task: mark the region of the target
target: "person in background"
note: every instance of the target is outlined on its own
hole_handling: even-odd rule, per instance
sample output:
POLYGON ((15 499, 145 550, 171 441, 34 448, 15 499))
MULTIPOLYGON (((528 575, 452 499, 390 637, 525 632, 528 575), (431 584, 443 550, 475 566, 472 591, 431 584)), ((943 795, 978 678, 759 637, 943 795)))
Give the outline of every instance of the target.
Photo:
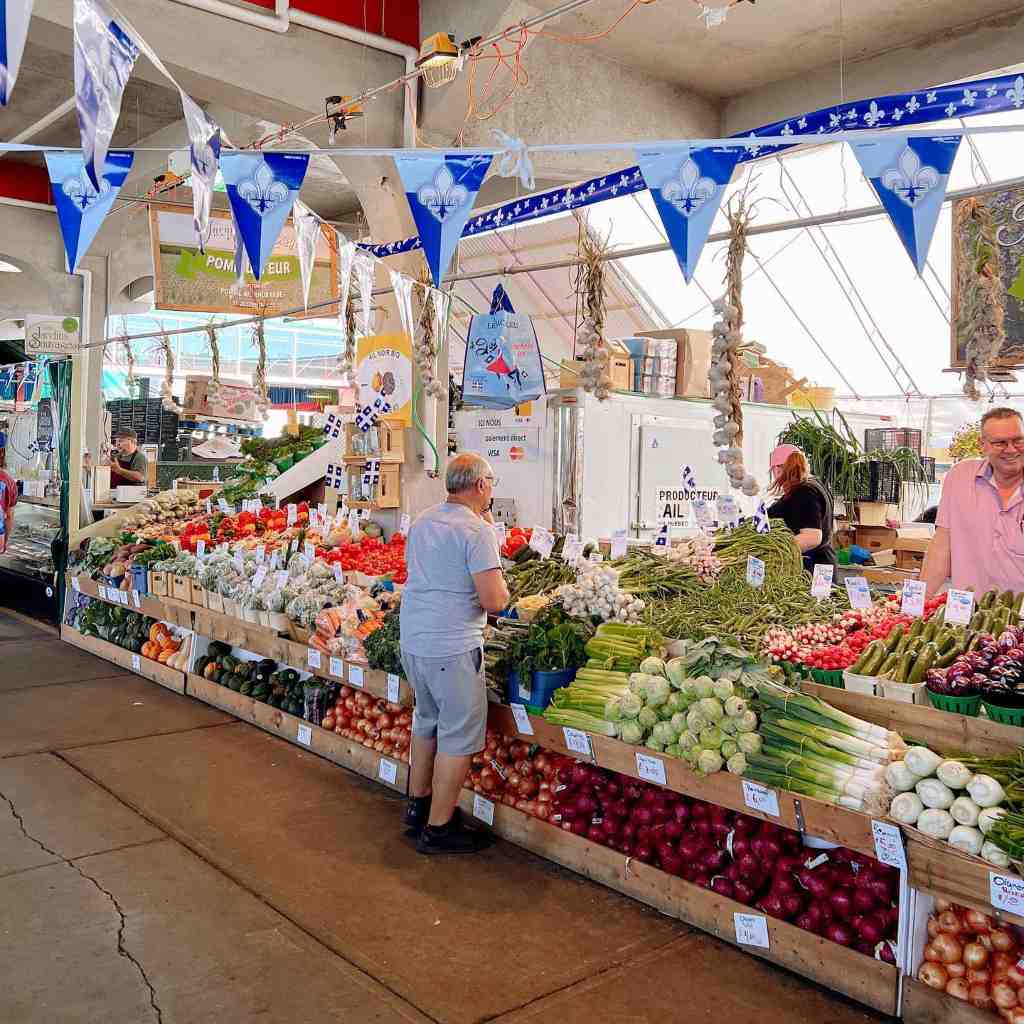
POLYGON ((995 407, 986 412, 981 421, 981 444, 984 458, 962 460, 945 475, 936 522, 936 530, 920 572, 929 598, 938 592, 948 580, 954 589, 972 589, 979 596, 991 588, 1024 590, 1024 426, 1020 413, 1009 407, 995 407))
POLYGON ((130 428, 124 428, 115 435, 115 450, 112 454, 111 462, 110 485, 112 489, 121 485, 144 485, 146 481, 147 459, 138 446, 138 434, 130 428))
POLYGON ((14 525, 14 508, 18 499, 17 483, 13 477, 4 470, 0 468, 0 554, 5 553, 14 525))
POLYGON ((917 523, 930 524, 934 525, 936 521, 938 510, 938 506, 929 506, 913 521, 917 523))
POLYGON ((490 835, 465 828, 456 807, 473 755, 484 748, 488 705, 483 669, 483 634, 487 613, 498 614, 509 602, 509 592, 501 570, 499 549, 489 509, 496 479, 489 464, 477 454, 463 453, 449 463, 446 474, 447 501, 424 512, 412 523, 406 547, 408 581, 402 596, 400 618, 401 658, 415 695, 411 748, 410 797, 404 819, 408 835, 418 837, 417 849, 424 854, 477 852, 490 844, 490 835))
POLYGON ((816 564, 836 564, 836 555, 831 543, 833 527, 833 501, 827 490, 811 475, 807 458, 796 446, 783 444, 776 447, 770 456, 771 491, 781 497, 767 509, 768 517, 782 519, 795 536, 796 542, 802 554, 804 567, 811 572, 816 564))

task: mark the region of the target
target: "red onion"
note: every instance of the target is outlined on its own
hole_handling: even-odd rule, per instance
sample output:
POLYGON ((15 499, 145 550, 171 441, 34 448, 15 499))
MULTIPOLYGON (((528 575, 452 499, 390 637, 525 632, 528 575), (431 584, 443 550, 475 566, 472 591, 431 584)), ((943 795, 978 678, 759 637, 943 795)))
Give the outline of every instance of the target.
POLYGON ((758 873, 760 869, 760 866, 757 857, 752 853, 747 853, 742 856, 737 858, 736 862, 745 879, 758 873))
POLYGON ((694 832, 701 836, 702 838, 710 840, 712 833, 712 827, 710 822, 705 819, 694 821, 692 827, 694 832))
POLYGON ((684 830, 683 824, 679 821, 674 819, 669 821, 665 825, 665 835, 674 840, 678 840, 683 836, 684 830))
POLYGON ((854 940, 854 936, 852 930, 846 925, 840 922, 835 922, 826 926, 824 934, 829 940, 844 946, 850 946, 854 940))
POLYGON ((803 901, 799 894, 795 893, 791 893, 782 897, 782 902, 783 916, 788 920, 800 914, 803 909, 803 901))
POLYGON ((678 876, 682 873, 683 865, 682 858, 674 852, 670 855, 662 854, 661 859, 661 868, 670 874, 678 876))
POLYGON ((674 805, 673 810, 673 814, 676 820, 680 822, 685 822, 689 820, 691 816, 691 811, 688 803, 681 801, 674 805))
POLYGON ((891 940, 883 940, 878 943, 875 948, 873 954, 875 958, 889 964, 896 965, 896 946, 891 940))
POLYGON ((733 883, 723 876, 718 876, 713 879, 711 883, 711 890, 725 897, 730 899, 734 897, 734 888, 733 883))
POLYGON ((606 836, 603 828, 599 825, 591 825, 587 831, 587 838, 594 842, 604 844, 606 836))
POLYGON ((706 872, 698 872, 693 879, 694 884, 698 885, 704 888, 710 888, 711 884, 711 878, 706 872))
POLYGON ((712 874, 716 874, 723 870, 727 863, 727 854, 721 850, 710 850, 701 859, 701 867, 712 874))
POLYGON ((852 899, 852 905, 854 910, 861 913, 866 913, 874 909, 876 905, 876 901, 870 889, 866 887, 855 889, 852 899))
POLYGON ((624 856, 629 857, 633 855, 633 846, 632 841, 622 840, 619 846, 619 850, 624 856))
POLYGON ((571 830, 574 834, 582 836, 586 834, 590 826, 585 818, 577 818, 570 823, 571 830))
POLYGON ((633 856, 637 859, 645 863, 650 863, 653 858, 653 851, 650 846, 639 841, 634 848, 633 856))
POLYGON ((581 816, 591 815, 597 810, 598 804, 591 795, 581 795, 576 798, 575 803, 577 814, 581 816))
POLYGON ((643 806, 638 806, 633 809, 631 817, 634 822, 639 826, 650 826, 653 820, 653 815, 649 807, 643 806))
POLYGON ((631 820, 627 820, 623 824, 620 830, 620 834, 623 839, 629 841, 634 839, 637 827, 631 820))
POLYGON ((563 778, 565 772, 560 772, 560 780, 569 782, 573 785, 580 787, 587 785, 590 779, 589 773, 586 767, 581 764, 576 764, 568 774, 568 779, 563 778))
POLYGON ((736 901, 748 906, 753 902, 757 891, 744 881, 736 881, 734 884, 734 893, 733 897, 736 901))
POLYGON ((783 903, 781 897, 774 893, 770 893, 764 898, 759 905, 762 910, 770 916, 782 918, 783 914, 783 903))
POLYGON ((791 875, 776 872, 772 881, 772 890, 781 896, 792 894, 796 892, 796 885, 791 875))
POLYGON ((705 848, 698 837, 690 835, 684 838, 679 846, 679 852, 685 862, 695 862, 700 858, 705 848))
POLYGON ((738 814, 735 818, 733 824, 738 835, 750 836, 758 830, 760 824, 758 820, 742 814, 738 814))
POLYGON ((607 813, 602 824, 603 831, 609 838, 619 834, 622 824, 621 819, 615 817, 607 813))
POLYGON ((738 858, 750 852, 750 841, 744 836, 740 835, 737 828, 732 842, 732 852, 734 857, 738 858))
POLYGON ((857 930, 859 939, 871 943, 872 947, 884 939, 886 929, 884 920, 878 914, 867 914, 860 922, 857 930))
POLYGON ((707 820, 710 813, 709 805, 701 801, 694 801, 691 808, 691 818, 698 820, 707 820))
POLYGON ((794 924, 803 930, 814 933, 820 934, 823 929, 823 925, 819 916, 815 916, 810 912, 816 908, 812 906, 796 917, 794 924))
POLYGON ((637 842, 644 845, 649 845, 652 837, 652 831, 650 826, 646 825, 642 825, 637 828, 636 835, 637 842))
POLYGON ((831 906, 837 917, 846 920, 851 916, 852 908, 852 901, 850 896, 846 890, 838 889, 832 892, 830 899, 831 906))

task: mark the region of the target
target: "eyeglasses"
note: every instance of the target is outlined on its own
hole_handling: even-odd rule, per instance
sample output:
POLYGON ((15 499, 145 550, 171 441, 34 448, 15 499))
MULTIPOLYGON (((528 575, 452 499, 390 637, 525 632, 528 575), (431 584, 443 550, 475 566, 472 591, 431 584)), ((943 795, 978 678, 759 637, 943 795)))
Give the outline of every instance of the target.
POLYGON ((982 441, 996 451, 1005 451, 1011 446, 1019 450, 1024 449, 1024 437, 1013 438, 1002 440, 991 440, 983 436, 982 441))
POLYGON ((498 485, 500 478, 496 476, 486 476, 482 478, 487 481, 494 487, 498 485))

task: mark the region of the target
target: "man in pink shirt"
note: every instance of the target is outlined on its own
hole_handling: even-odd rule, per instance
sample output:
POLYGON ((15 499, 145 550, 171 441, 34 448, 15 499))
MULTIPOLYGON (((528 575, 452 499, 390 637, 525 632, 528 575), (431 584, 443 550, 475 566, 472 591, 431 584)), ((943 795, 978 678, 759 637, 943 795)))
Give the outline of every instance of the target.
POLYGON ((928 596, 935 595, 947 580, 955 589, 972 589, 978 596, 994 587, 1000 590, 1024 591, 1024 425, 1020 413, 1010 408, 999 407, 988 410, 981 420, 981 442, 985 458, 965 460, 954 466, 945 478, 936 523, 936 532, 923 565, 921 577, 926 583, 928 596))

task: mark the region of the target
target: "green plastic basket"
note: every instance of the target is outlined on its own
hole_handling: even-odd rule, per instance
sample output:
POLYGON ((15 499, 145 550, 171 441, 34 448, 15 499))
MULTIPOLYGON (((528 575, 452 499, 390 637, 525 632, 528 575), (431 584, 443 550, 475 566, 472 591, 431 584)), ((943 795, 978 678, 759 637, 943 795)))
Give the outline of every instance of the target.
POLYGON ((817 684, 839 688, 843 688, 844 684, 842 671, 815 669, 810 669, 810 676, 817 684))
POLYGON ((809 670, 801 664, 787 661, 780 662, 780 666, 802 678, 810 678, 809 670))
POLYGON ((289 455, 275 461, 275 464, 278 470, 282 473, 291 468, 294 462, 293 458, 289 455))
POLYGON ((981 703, 981 696, 967 697, 959 697, 939 695, 932 692, 926 687, 925 691, 932 706, 943 711, 961 714, 970 717, 977 717, 981 703))
POLYGON ((986 701, 981 701, 984 707, 987 715, 991 720, 1000 723, 1020 727, 1024 727, 1024 709, 1020 708, 1009 708, 1001 707, 991 704, 986 701))

